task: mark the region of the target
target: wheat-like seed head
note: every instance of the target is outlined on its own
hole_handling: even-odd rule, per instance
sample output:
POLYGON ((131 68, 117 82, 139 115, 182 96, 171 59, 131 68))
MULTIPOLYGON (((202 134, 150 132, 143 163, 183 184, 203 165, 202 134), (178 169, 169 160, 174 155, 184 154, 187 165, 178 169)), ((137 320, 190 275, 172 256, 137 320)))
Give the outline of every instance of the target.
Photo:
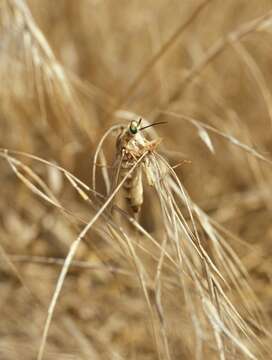
POLYGON ((0 358, 13 360, 17 358, 62 359, 178 359, 269 359, 271 351, 270 318, 271 236, 271 109, 270 82, 271 4, 266 0, 256 2, 203 0, 196 2, 158 0, 154 2, 127 2, 87 1, 0 0, 0 171, 1 175, 0 210, 0 309, 1 321, 0 358), (134 121, 129 137, 137 134, 131 153, 131 165, 119 176, 113 175, 120 160, 116 146, 116 138, 128 130, 134 121), (126 204, 124 184, 140 169, 142 178, 143 201, 136 217, 126 204), (182 166, 184 158, 192 160, 190 166, 182 166), (165 121, 167 125, 159 127, 151 126, 165 121), (139 145, 150 145, 143 151, 139 145))

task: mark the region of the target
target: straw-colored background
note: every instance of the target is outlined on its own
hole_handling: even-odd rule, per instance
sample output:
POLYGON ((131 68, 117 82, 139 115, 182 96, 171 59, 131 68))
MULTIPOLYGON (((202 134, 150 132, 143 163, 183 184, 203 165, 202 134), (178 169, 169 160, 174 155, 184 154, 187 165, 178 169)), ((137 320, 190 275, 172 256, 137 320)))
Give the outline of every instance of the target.
MULTIPOLYGON (((120 110, 138 114, 149 120, 159 119, 169 123, 155 128, 163 142, 169 162, 174 165, 183 159, 189 159, 193 163, 180 166, 176 171, 190 196, 204 211, 234 234, 230 243, 250 275, 250 283, 265 315, 267 330, 271 319, 272 239, 271 163, 257 158, 254 150, 271 161, 272 141, 272 3, 268 0, 211 0, 196 13, 200 0, 130 0, 30 0, 26 2, 15 0, 0 0, 0 146, 4 149, 24 151, 60 165, 91 186, 92 159, 100 137, 113 124, 122 121, 115 113, 120 110), (210 134, 214 154, 200 138, 197 129, 185 120, 172 116, 170 112, 196 118, 247 145, 246 150, 217 134, 210 134)), ((79 223, 34 194, 13 172, 2 150, 0 162, 0 356, 1 360, 36 359, 47 311, 61 267, 57 264, 42 264, 48 258, 65 259, 70 244, 79 233, 79 223)), ((56 308, 45 351, 45 359, 158 359, 153 341, 145 303, 137 277, 109 271, 108 267, 128 269, 125 260, 114 251, 105 234, 90 232, 87 240, 79 248, 76 258, 96 268, 71 267, 56 308)), ((197 356, 189 318, 176 316, 184 310, 184 298, 177 302, 172 291, 164 294, 168 309, 167 320, 171 328, 169 344, 172 359, 191 359, 197 356)), ((25 157, 17 157, 46 181, 51 190, 73 214, 88 220, 93 212, 66 179, 55 170, 25 157)), ((141 223, 151 234, 160 234, 162 224, 157 220, 157 202, 149 192, 141 216, 141 223)), ((271 339, 268 333, 249 324, 262 344, 269 346, 271 339)), ((204 349, 204 358, 219 358, 219 353, 211 345, 204 349)), ((106 145, 106 158, 112 158, 114 142, 111 138, 106 145)), ((242 359, 244 355, 226 353, 226 359, 242 359)), ((240 302, 234 293, 231 298, 239 310, 240 302)), ((105 192, 100 176, 98 190, 105 192)))

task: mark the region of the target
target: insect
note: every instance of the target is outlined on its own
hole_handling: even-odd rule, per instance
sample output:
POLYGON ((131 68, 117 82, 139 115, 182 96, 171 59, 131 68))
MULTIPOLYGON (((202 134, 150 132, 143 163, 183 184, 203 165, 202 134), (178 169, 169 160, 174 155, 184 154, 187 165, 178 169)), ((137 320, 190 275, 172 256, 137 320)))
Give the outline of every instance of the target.
MULTIPOLYGON (((128 126, 122 128, 121 132, 117 138, 116 145, 116 170, 114 176, 114 186, 116 186, 119 180, 125 177, 133 166, 141 157, 145 153, 155 151, 161 141, 161 138, 153 140, 149 140, 145 138, 142 132, 145 129, 152 126, 166 123, 164 122, 158 122, 142 127, 141 128, 142 118, 137 121, 133 119, 128 126)), ((145 173, 148 185, 154 186, 155 176, 149 166, 149 160, 147 155, 128 177, 124 184, 124 188, 126 192, 126 197, 135 218, 138 218, 143 202, 143 172, 145 173)))

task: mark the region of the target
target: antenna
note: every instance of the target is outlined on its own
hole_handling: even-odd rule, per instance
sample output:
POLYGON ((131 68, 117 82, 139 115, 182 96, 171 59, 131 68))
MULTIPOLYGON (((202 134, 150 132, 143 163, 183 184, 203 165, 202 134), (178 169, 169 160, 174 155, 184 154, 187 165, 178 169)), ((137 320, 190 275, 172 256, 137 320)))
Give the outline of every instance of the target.
POLYGON ((167 122, 162 122, 164 121, 160 122, 155 122, 149 125, 143 127, 139 129, 140 131, 150 127, 163 124, 167 124, 167 122))

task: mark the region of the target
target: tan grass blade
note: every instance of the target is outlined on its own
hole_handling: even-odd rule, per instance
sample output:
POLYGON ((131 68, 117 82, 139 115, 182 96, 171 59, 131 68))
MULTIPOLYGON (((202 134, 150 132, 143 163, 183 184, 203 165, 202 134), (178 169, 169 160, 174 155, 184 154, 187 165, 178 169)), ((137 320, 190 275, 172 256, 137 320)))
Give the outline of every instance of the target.
MULTIPOLYGON (((42 360, 43 358, 46 342, 51 322, 56 304, 59 296, 67 273, 71 262, 74 256, 81 241, 104 211, 111 202, 115 195, 120 189, 126 180, 126 176, 119 184, 116 188, 114 192, 112 193, 108 199, 91 220, 84 228, 81 232, 76 240, 72 244, 70 248, 69 252, 67 256, 58 280, 55 291, 48 309, 48 314, 44 328, 44 329, 38 355, 37 360, 42 360)), ((127 176, 129 176, 134 170, 142 159, 146 154, 145 152, 142 157, 134 165, 129 172, 127 176)))

